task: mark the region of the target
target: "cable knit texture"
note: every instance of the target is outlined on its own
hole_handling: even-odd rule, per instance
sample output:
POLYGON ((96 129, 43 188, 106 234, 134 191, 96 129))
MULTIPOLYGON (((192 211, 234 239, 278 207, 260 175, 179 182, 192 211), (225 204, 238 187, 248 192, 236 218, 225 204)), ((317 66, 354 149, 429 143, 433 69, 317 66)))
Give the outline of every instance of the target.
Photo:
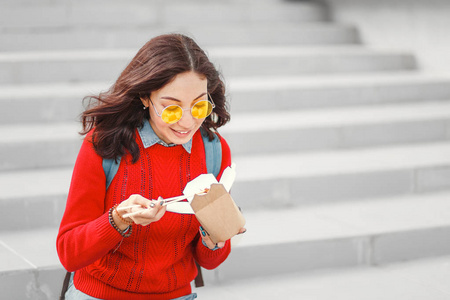
MULTIPOLYGON (((77 289, 96 298, 107 299, 172 299, 191 293, 190 282, 195 278, 197 271, 194 260, 207 269, 214 269, 226 259, 230 251, 229 240, 223 249, 211 251, 202 244, 198 230, 199 224, 195 216, 166 212, 162 219, 147 226, 134 225, 131 237, 124 238, 108 223, 108 209, 135 194, 139 194, 149 199, 157 199, 160 195, 164 198, 181 195, 186 183, 206 171, 204 148, 199 130, 193 138, 191 155, 181 146, 167 147, 157 144, 145 149, 137 134, 137 141, 140 146, 141 156, 137 163, 131 164, 131 156, 126 155, 122 158, 120 166, 107 192, 105 194, 105 177, 102 165, 102 158, 96 154, 91 143, 85 139, 79 153, 72 177, 72 181, 65 212, 61 223, 57 241, 58 254, 63 265, 69 271, 75 271, 74 283, 77 289)), ((221 138, 222 148, 222 170, 231 164, 230 150, 225 140, 221 138)))

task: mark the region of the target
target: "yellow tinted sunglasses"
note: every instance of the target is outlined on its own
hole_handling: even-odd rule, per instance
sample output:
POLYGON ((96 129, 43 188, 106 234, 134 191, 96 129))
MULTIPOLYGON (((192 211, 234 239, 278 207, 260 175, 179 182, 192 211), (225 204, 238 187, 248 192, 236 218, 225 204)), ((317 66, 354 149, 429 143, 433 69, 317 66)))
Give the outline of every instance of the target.
POLYGON ((199 119, 203 119, 209 116, 212 112, 213 108, 215 108, 215 104, 213 103, 211 98, 209 97, 211 99, 211 103, 209 100, 202 100, 198 101, 190 108, 184 109, 178 105, 170 105, 166 107, 162 110, 161 114, 159 114, 150 98, 150 101, 155 111, 156 115, 160 117, 165 123, 169 124, 173 124, 177 122, 181 119, 183 115, 183 111, 190 110, 192 117, 199 119))

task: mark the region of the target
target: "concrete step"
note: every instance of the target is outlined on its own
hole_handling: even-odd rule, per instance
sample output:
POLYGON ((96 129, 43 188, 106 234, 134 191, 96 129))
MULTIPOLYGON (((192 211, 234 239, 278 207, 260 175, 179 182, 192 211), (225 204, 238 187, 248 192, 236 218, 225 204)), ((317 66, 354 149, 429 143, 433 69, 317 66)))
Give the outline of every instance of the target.
POLYGON ((71 168, 65 169, 46 169, 4 172, 0 173, 1 183, 0 182, 1 189, 4 194, 0 196, 0 207, 8 212, 5 216, 9 224, 5 230, 20 230, 47 227, 58 227, 64 211, 72 172, 71 168))
MULTIPOLYGON (((277 153, 292 151, 330 150, 426 142, 450 140, 450 101, 420 103, 346 107, 317 110, 300 110, 263 112, 234 114, 231 122, 220 131, 230 145, 233 155, 243 155, 277 153)), ((54 123, 39 123, 8 125, 0 125, 0 158, 0 171, 26 169, 72 166, 78 152, 82 138, 78 133, 81 129, 81 124, 73 122, 54 123)))
POLYGON ((243 77, 229 80, 231 107, 233 111, 249 111, 273 109, 276 102, 276 109, 311 108, 338 107, 343 106, 388 103, 396 102, 398 103, 420 101, 447 99, 450 91, 450 74, 435 74, 419 72, 376 72, 372 73, 348 74, 340 74, 309 76, 243 77))
MULTIPOLYGON (((447 237, 450 232, 450 195, 449 192, 400 198, 375 199, 363 202, 350 202, 328 205, 282 209, 267 209, 259 211, 245 211, 247 233, 241 237, 240 242, 234 241, 232 252, 227 261, 214 271, 205 271, 204 275, 209 288, 218 283, 246 280, 255 280, 261 276, 291 274, 295 272, 309 272, 325 269, 334 269, 348 267, 378 266, 394 262, 449 254, 450 246, 447 237)), ((0 251, 5 259, 0 262, 0 272, 2 279, 0 284, 3 294, 11 295, 10 299, 54 299, 60 289, 64 272, 59 263, 55 250, 56 229, 38 229, 0 232, 0 251)))
MULTIPOLYGON (((250 47, 223 47, 209 48, 208 52, 212 60, 223 73, 226 79, 235 76, 270 75, 268 76, 281 75, 286 76, 293 75, 331 73, 380 71, 413 69, 415 65, 414 58, 408 54, 367 49, 359 46, 334 46, 312 47, 290 46, 266 47, 248 46, 250 47)), ((114 81, 138 50, 128 49, 104 49, 102 50, 55 51, 45 51, 0 53, 0 84, 25 84, 47 82, 114 81)))
POLYGON ((0 126, 0 135, 2 138, 0 141, 0 155, 7 155, 0 161, 0 171, 7 170, 29 169, 66 166, 72 166, 75 160, 83 138, 78 133, 81 129, 81 125, 75 122, 69 123, 60 123, 54 122, 47 124, 31 124, 8 126, 0 126))
POLYGON ((450 142, 445 142, 424 144, 392 146, 385 147, 328 151, 318 151, 309 153, 297 152, 259 155, 255 154, 234 157, 238 172, 237 181, 233 188, 233 194, 240 205, 244 208, 252 209, 266 206, 276 202, 280 205, 292 206, 331 202, 336 202, 349 199, 361 200, 372 197, 413 194, 448 189, 450 185, 448 178, 450 174, 450 142))
POLYGON ((57 229, 56 228, 46 228, 35 230, 8 232, 2 231, 0 234, 0 253, 2 258, 0 262, 0 287, 3 299, 20 300, 26 299, 53 300, 59 299, 59 294, 61 290, 65 272, 60 263, 56 251, 56 239, 57 229))
POLYGON ((229 258, 215 273, 216 279, 230 280, 290 272, 353 266, 373 266, 413 259, 450 254, 450 242, 446 237, 450 232, 450 194, 446 192, 432 194, 361 201, 303 207, 294 207, 287 209, 277 209, 275 201, 258 211, 243 211, 247 221, 246 227, 248 231, 234 248, 229 258))
POLYGON ((400 104, 388 104, 372 106, 358 106, 313 110, 302 110, 237 113, 233 114, 231 122, 220 131, 227 140, 234 155, 266 153, 276 153, 290 151, 327 150, 377 146, 399 144, 450 140, 450 101, 400 104))
POLYGON ((230 299, 251 300, 255 299, 268 300, 275 299, 296 300, 300 298, 318 300, 396 300, 400 299, 417 300, 429 299, 438 300, 448 300, 450 296, 450 290, 448 284, 450 256, 441 256, 441 257, 402 262, 372 267, 360 267, 331 270, 321 270, 283 274, 274 274, 252 278, 232 280, 217 282, 206 282, 205 287, 194 289, 200 299, 212 299, 223 300, 230 299))
MULTIPOLYGON (((340 202, 351 199, 362 201, 375 197, 381 197, 397 195, 410 195, 450 189, 448 178, 450 171, 450 142, 418 145, 382 147, 373 149, 343 150, 324 152, 304 153, 300 152, 260 155, 234 156, 238 174, 232 193, 234 199, 245 211, 262 209, 277 202, 278 207, 292 207, 303 205, 340 202)), ((9 213, 3 216, 4 222, 2 229, 33 228, 58 224, 62 215, 71 177, 72 168, 62 168, 0 172, 0 208, 9 213)))
POLYGON ((137 26, 157 27, 178 24, 192 24, 201 25, 238 23, 244 25, 254 22, 277 22, 281 21, 302 22, 322 21, 326 20, 326 14, 322 7, 311 2, 263 1, 206 1, 189 1, 189 3, 178 1, 126 1, 74 1, 30 1, 26 4, 22 1, 17 1, 13 3, 2 1, 2 5, 5 9, 0 10, 0 28, 3 32, 15 30, 43 31, 53 29, 68 29, 87 27, 98 27, 137 26))
POLYGON ((46 31, 23 30, 7 31, 0 34, 0 51, 36 51, 40 50, 85 49, 126 48, 138 49, 142 46, 151 38, 157 35, 170 32, 180 32, 193 37, 202 47, 215 46, 269 45, 310 45, 353 44, 359 41, 358 33, 354 27, 347 25, 322 22, 295 23, 289 22, 263 22, 259 23, 251 23, 244 25, 235 23, 227 24, 190 25, 152 26, 122 26, 122 22, 115 27, 110 26, 105 28, 88 26, 66 30, 62 29, 54 29, 46 31))
MULTIPOLYGON (((228 99, 231 103, 232 114, 245 111, 287 110, 313 108, 329 108, 356 105, 369 105, 385 103, 399 103, 435 100, 450 99, 450 74, 427 74, 419 72, 385 72, 386 73, 320 75, 314 76, 240 77, 232 77, 226 79, 228 99)), ((16 85, 0 85, 0 124, 8 124, 65 121, 75 121, 82 110, 82 98, 87 95, 96 94, 110 87, 111 82, 85 82, 81 83, 67 83, 16 85)))

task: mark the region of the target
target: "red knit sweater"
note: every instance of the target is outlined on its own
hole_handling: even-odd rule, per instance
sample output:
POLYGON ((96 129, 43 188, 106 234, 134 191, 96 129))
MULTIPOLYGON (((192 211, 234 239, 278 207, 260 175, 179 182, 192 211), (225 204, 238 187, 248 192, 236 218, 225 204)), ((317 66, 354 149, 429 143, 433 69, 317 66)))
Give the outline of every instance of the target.
MULTIPOLYGON (((94 150, 92 144, 85 139, 80 151, 74 168, 71 185, 65 211, 57 239, 58 254, 63 265, 69 271, 75 271, 74 283, 77 289, 96 298, 107 299, 172 299, 191 293, 190 283, 195 277, 197 272, 194 260, 207 269, 214 269, 226 259, 230 251, 230 244, 228 240, 224 248, 212 251, 203 245, 198 232, 199 224, 195 216, 166 212, 162 219, 147 226, 134 225, 131 237, 124 238, 109 224, 108 211, 114 205, 126 199, 133 194, 140 194, 149 199, 157 199, 159 195, 164 198, 181 195, 186 183, 206 171, 203 142, 199 130, 193 137, 191 155, 181 146, 167 147, 157 144, 145 149, 138 135, 137 139, 141 155, 137 163, 131 164, 131 155, 125 155, 109 188, 105 191, 105 176, 102 165, 102 159, 94 150)), ((225 140, 221 138, 222 150, 222 170, 231 164, 230 150, 225 140)))

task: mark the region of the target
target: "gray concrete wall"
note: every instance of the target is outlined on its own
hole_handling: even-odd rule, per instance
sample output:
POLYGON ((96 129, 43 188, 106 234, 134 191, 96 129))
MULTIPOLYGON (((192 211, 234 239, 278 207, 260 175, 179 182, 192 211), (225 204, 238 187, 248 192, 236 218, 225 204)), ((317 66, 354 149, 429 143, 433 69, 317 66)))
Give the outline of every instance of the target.
POLYGON ((355 24, 359 29, 362 41, 369 46, 406 50, 413 52, 416 56, 420 68, 436 71, 450 72, 450 1, 446 0, 316 0, 328 5, 330 18, 338 22, 355 24))

